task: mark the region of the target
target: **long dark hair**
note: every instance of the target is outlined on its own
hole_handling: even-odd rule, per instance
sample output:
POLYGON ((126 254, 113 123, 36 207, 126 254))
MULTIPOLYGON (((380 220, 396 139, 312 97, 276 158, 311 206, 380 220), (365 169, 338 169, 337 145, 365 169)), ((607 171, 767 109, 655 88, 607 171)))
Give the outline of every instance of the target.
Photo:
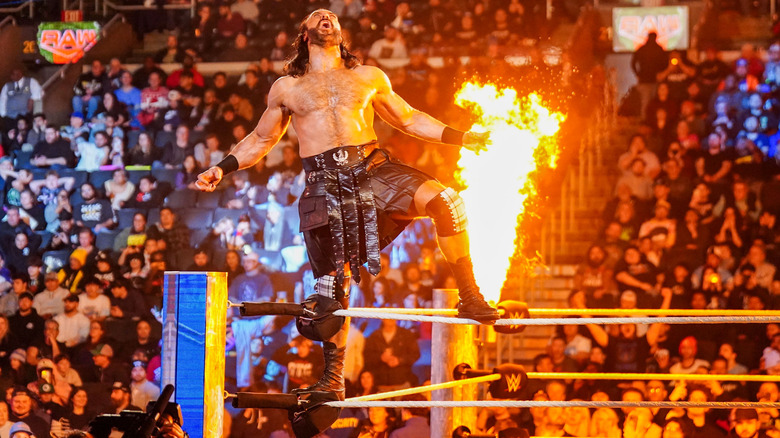
MULTIPOLYGON (((306 24, 308 17, 302 21, 299 27, 299 32, 292 46, 294 50, 293 54, 287 60, 283 69, 284 74, 296 77, 302 76, 306 73, 309 60, 309 51, 307 43, 303 38, 307 31, 306 24)), ((360 60, 356 56, 349 52, 346 44, 342 41, 339 46, 340 54, 343 61, 347 68, 352 69, 361 64, 360 60)))

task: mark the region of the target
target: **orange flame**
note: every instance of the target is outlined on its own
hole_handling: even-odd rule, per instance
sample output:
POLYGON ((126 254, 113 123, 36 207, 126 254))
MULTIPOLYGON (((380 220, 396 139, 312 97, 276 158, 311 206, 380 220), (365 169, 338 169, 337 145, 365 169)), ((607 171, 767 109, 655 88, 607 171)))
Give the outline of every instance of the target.
POLYGON ((492 84, 482 85, 467 81, 456 94, 455 103, 470 110, 478 119, 471 129, 478 132, 489 131, 492 144, 478 154, 462 148, 457 179, 465 188, 461 193, 465 203, 470 225, 471 252, 477 281, 487 300, 497 302, 514 254, 521 253, 525 241, 518 228, 526 215, 533 214, 528 208, 533 197, 537 196, 535 172, 544 168, 554 168, 559 154, 558 144, 555 137, 564 119, 564 114, 552 112, 543 105, 537 93, 518 98, 516 90, 509 88, 500 89, 492 84))

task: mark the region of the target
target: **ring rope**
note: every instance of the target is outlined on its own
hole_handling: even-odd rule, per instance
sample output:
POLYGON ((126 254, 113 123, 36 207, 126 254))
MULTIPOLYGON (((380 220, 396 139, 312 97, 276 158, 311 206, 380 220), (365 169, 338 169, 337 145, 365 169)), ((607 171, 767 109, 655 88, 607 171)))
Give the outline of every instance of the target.
POLYGON ((780 382, 780 375, 774 375, 752 374, 747 375, 717 374, 669 374, 647 373, 585 373, 563 372, 527 372, 528 379, 549 380, 574 379, 593 380, 647 380, 676 381, 680 380, 691 381, 713 381, 766 382, 780 382))
MULTIPOLYGON (((533 316, 548 316, 552 315, 563 316, 582 316, 584 312, 589 315, 610 316, 735 316, 780 316, 780 310, 758 310, 728 309, 605 309, 535 308, 528 308, 529 313, 533 316)), ((457 309, 407 308, 378 308, 352 307, 350 311, 374 313, 380 310, 384 313, 418 315, 457 316, 457 309)), ((504 314, 504 309, 498 309, 500 314, 504 314)))
POLYGON ((451 388, 471 384, 496 381, 502 378, 502 374, 490 374, 490 375, 460 380, 458 380, 412 388, 367 395, 358 397, 349 398, 348 400, 358 402, 380 400, 428 392, 436 390, 451 388))
POLYGON ((599 408, 622 408, 626 407, 647 408, 700 408, 723 409, 743 408, 766 409, 775 409, 780 408, 780 402, 696 402, 648 401, 637 402, 615 401, 520 401, 495 400, 475 401, 368 401, 358 402, 348 399, 344 401, 325 402, 327 406, 343 408, 366 408, 375 407, 398 408, 431 408, 496 407, 519 408, 550 407, 576 407, 599 408))
MULTIPOLYGON (((529 326, 607 324, 652 324, 656 323, 679 324, 710 324, 733 323, 780 323, 780 315, 776 316, 713 316, 709 317, 697 316, 657 317, 617 317, 601 318, 597 317, 575 318, 544 318, 522 319, 499 319, 492 325, 501 326, 529 326)), ((338 316, 361 318, 397 320, 463 325, 479 325, 484 324, 471 319, 411 314, 400 314, 389 312, 369 312, 350 310, 338 310, 333 313, 338 316)))

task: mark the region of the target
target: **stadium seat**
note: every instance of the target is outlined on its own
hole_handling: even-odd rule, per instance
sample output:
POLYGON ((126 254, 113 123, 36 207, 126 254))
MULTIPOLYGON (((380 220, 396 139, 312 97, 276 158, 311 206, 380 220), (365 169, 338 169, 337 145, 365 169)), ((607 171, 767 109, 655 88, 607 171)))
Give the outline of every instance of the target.
POLYGON ((68 264, 68 260, 71 252, 71 250, 60 250, 56 251, 48 251, 44 253, 42 258, 47 271, 51 271, 56 272, 64 266, 68 264))
POLYGON ((50 232, 43 230, 45 231, 35 231, 36 234, 41 237, 41 243, 39 247, 40 248, 45 248, 50 242, 53 236, 54 235, 50 232))
POLYGON ((222 195, 221 191, 216 191, 212 192, 197 192, 197 207, 202 208, 217 209, 219 206, 219 202, 222 195))
POLYGON ((100 250, 112 250, 115 238, 120 233, 121 229, 116 229, 114 230, 102 231, 96 234, 96 241, 95 246, 100 250))
POLYGON ((193 208, 196 204, 197 192, 187 189, 177 190, 169 194, 165 200, 164 205, 174 209, 193 208))
POLYGON ((176 177, 179 172, 179 169, 170 169, 160 168, 158 169, 152 169, 151 174, 156 178, 158 182, 168 182, 171 186, 175 188, 176 181, 176 177))
POLYGON ((89 182, 97 189, 103 191, 105 181, 109 180, 113 178, 113 171, 102 170, 100 171, 96 171, 89 173, 89 182))
POLYGON ((193 229, 192 228, 190 236, 190 246, 196 249, 199 245, 206 237, 211 231, 211 227, 203 227, 199 228, 193 229))
POLYGON ((149 225, 159 222, 160 218, 160 209, 158 208, 153 208, 155 209, 150 209, 148 212, 147 221, 149 225))
POLYGON ((147 210, 143 209, 136 209, 122 208, 117 213, 118 225, 118 229, 122 230, 131 226, 135 214, 140 212, 144 214, 148 214, 147 210))
POLYGON ((175 142, 175 133, 171 132, 163 131, 159 131, 154 140, 154 146, 161 148, 165 146, 169 142, 175 142))
POLYGON ((24 152, 19 150, 15 152, 15 159, 14 168, 17 169, 24 168, 28 166, 32 157, 32 152, 24 152))
POLYGON ((85 171, 78 170, 72 169, 62 169, 57 171, 61 177, 70 177, 74 178, 74 189, 78 189, 81 185, 89 180, 89 173, 85 171))
POLYGON ((128 151, 137 145, 138 142, 138 138, 141 132, 141 131, 134 130, 130 130, 126 133, 127 145, 126 143, 126 148, 128 151))
POLYGON ((150 172, 146 170, 132 170, 128 171, 129 176, 129 180, 134 183, 137 187, 142 177, 149 174, 150 172))
POLYGON ((201 229, 205 227, 209 227, 213 223, 214 213, 211 209, 186 208, 188 209, 175 210, 177 213, 180 220, 190 229, 201 229))
MULTIPOLYGON (((84 202, 80 192, 80 189, 77 188, 70 196, 70 203, 74 208, 75 210, 76 206, 84 202)), ((75 211, 74 209, 74 213, 75 215, 75 211)))
POLYGON ((237 209, 217 208, 214 213, 214 221, 216 222, 220 220, 225 217, 230 217, 233 221, 235 225, 241 216, 248 213, 245 209, 237 209))

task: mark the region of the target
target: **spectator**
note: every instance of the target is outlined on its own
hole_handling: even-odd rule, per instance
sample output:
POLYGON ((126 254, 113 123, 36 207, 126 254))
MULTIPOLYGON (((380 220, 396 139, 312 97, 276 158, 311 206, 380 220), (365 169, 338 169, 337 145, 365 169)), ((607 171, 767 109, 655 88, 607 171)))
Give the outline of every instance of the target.
POLYGON ((141 166, 151 166, 154 162, 159 160, 161 156, 160 150, 153 145, 151 135, 146 132, 141 132, 138 137, 138 143, 129 151, 126 163, 128 165, 141 166))
MULTIPOLYGON (((196 183, 198 175, 201 173, 201 168, 198 167, 198 163, 193 155, 189 155, 185 157, 180 170, 176 176, 176 190, 183 190, 187 189, 192 190, 198 190, 196 183)), ((211 138, 216 139, 214 134, 211 138)))
POLYGON ((154 62, 159 63, 164 63, 168 64, 173 63, 181 63, 186 55, 186 51, 180 47, 177 36, 170 34, 166 40, 166 46, 158 51, 157 52, 154 57, 154 62))
POLYGON ((75 95, 72 101, 73 111, 85 113, 87 119, 91 119, 96 113, 104 92, 110 91, 111 86, 103 64, 98 60, 94 60, 91 65, 91 69, 88 73, 83 73, 78 79, 74 89, 75 95))
POLYGON ((398 29, 389 25, 385 27, 385 28, 383 37, 372 44, 368 54, 372 58, 376 59, 395 58, 407 58, 407 50, 406 45, 398 29))
POLYGON ((152 329, 149 321, 142 318, 135 323, 135 336, 132 340, 125 343, 123 354, 123 358, 128 362, 132 362, 132 358, 135 353, 141 351, 149 358, 153 358, 161 354, 159 339, 152 336, 152 329))
MULTIPOLYGON (((9 318, 9 324, 10 322, 10 317, 16 313, 19 308, 19 298, 22 294, 29 293, 28 287, 29 277, 26 272, 19 272, 12 275, 12 291, 0 297, 0 310, 2 314, 9 318)), ((15 333, 12 329, 11 333, 15 333)))
POLYGON ((84 285, 85 292, 80 294, 79 309, 86 317, 93 321, 96 320, 102 321, 111 314, 111 303, 109 299, 103 292, 103 283, 95 277, 88 278, 84 285))
POLYGON ((70 411, 68 413, 65 417, 72 429, 78 429, 82 430, 86 429, 90 421, 94 418, 95 414, 87 409, 88 405, 88 392, 83 388, 79 387, 75 387, 70 397, 69 402, 70 411))
POLYGON ((144 411, 144 409, 131 404, 131 390, 127 383, 123 381, 117 381, 112 384, 110 397, 111 401, 111 414, 118 414, 125 410, 140 411, 144 411))
POLYGON ((90 183, 83 183, 80 189, 81 198, 85 201, 76 205, 75 208, 74 218, 78 226, 88 228, 97 233, 103 230, 113 228, 115 224, 114 217, 110 202, 107 200, 98 198, 94 186, 90 183))
POLYGON ((69 292, 60 286, 58 280, 56 272, 50 272, 45 275, 43 284, 44 288, 34 296, 33 306, 40 316, 47 320, 64 312, 65 310, 63 299, 69 295, 69 292))
POLYGON ((78 163, 75 170, 87 171, 91 172, 99 170, 101 166, 105 165, 108 161, 108 157, 111 148, 108 135, 105 131, 101 131, 95 134, 94 142, 90 142, 79 138, 76 142, 76 152, 79 157, 78 163))
POLYGON ((144 88, 141 93, 141 112, 139 112, 137 118, 140 125, 145 128, 150 127, 155 120, 155 116, 158 110, 168 107, 168 98, 169 90, 162 85, 163 77, 159 72, 154 71, 150 73, 148 81, 148 87, 144 88))
POLYGON ((219 19, 216 26, 218 35, 223 39, 229 40, 234 38, 237 34, 246 33, 246 24, 244 18, 239 13, 235 13, 231 8, 233 2, 227 3, 220 3, 218 10, 219 14, 219 19))
POLYGON ((35 111, 36 105, 40 107, 43 95, 43 90, 37 80, 29 76, 25 76, 22 69, 17 67, 12 69, 9 81, 0 90, 0 116, 4 120, 3 131, 6 131, 8 126, 12 126, 12 121, 14 121, 20 116, 27 118, 35 111))
POLYGON ((136 320, 146 315, 148 310, 142 296, 138 291, 130 287, 124 279, 116 279, 109 287, 111 294, 111 301, 110 316, 116 320, 127 320, 129 319, 136 320))
POLYGON ((553 372, 577 372, 579 369, 576 359, 566 354, 567 341, 564 337, 554 336, 550 341, 547 348, 547 352, 551 359, 553 364, 553 372))
POLYGON ((700 367, 709 368, 711 363, 702 359, 696 357, 698 347, 698 343, 695 337, 691 336, 688 336, 681 341, 679 346, 680 362, 677 363, 671 366, 670 372, 676 374, 693 374, 698 372, 700 367))
POLYGON ((284 30, 280 30, 274 37, 273 42, 273 46, 270 50, 267 56, 270 61, 282 61, 286 59, 292 51, 292 47, 290 43, 288 33, 284 30))
POLYGON ((418 379, 412 372, 412 366, 420 356, 419 350, 416 340, 411 332, 398 326, 395 320, 383 320, 380 329, 372 333, 366 340, 364 352, 364 361, 366 368, 373 370, 376 374, 377 384, 382 390, 405 385, 416 385, 418 379))
POLYGON ((144 209, 159 208, 162 204, 166 195, 163 189, 158 187, 157 180, 151 175, 145 175, 139 180, 139 185, 134 194, 129 200, 123 202, 122 207, 127 208, 144 209))
POLYGON ((164 149, 163 155, 159 162, 155 163, 155 167, 164 167, 168 169, 176 169, 181 166, 186 156, 194 154, 193 146, 190 142, 190 135, 189 128, 184 125, 179 125, 176 131, 175 141, 166 143, 163 149, 164 149))
POLYGON ((653 195, 653 180, 646 175, 646 162, 641 158, 634 158, 630 163, 630 173, 627 173, 620 177, 617 183, 617 187, 624 185, 628 186, 632 195, 640 200, 645 201, 649 200, 653 195))
POLYGON ((641 97, 641 107, 643 112, 640 116, 645 117, 644 109, 654 92, 657 81, 657 76, 668 64, 668 57, 664 50, 657 42, 657 32, 649 32, 647 36, 647 41, 634 52, 631 61, 631 67, 636 75, 639 82, 637 89, 641 97))
POLYGON ((110 389, 114 382, 124 382, 129 380, 127 372, 121 365, 113 361, 113 348, 108 344, 101 344, 91 351, 94 365, 89 372, 83 375, 83 379, 87 382, 100 383, 101 388, 110 389))
MULTIPOLYGON (((256 50, 248 46, 248 39, 245 33, 237 33, 233 38, 233 45, 222 51, 218 58, 218 62, 250 62, 256 60, 258 57, 256 50)), ((246 3, 253 3, 247 0, 246 3)))
POLYGON ((40 168, 57 167, 68 167, 72 165, 73 161, 73 154, 68 143, 60 138, 57 129, 52 125, 47 125, 45 132, 45 139, 34 146, 30 163, 32 166, 40 168))
POLYGON ((648 150, 645 138, 639 135, 634 135, 631 139, 629 145, 629 150, 620 156, 618 160, 618 167, 626 174, 631 174, 631 165, 635 158, 640 158, 644 161, 646 166, 644 175, 648 176, 649 178, 653 179, 661 172, 660 164, 657 156, 652 151, 648 150))
POLYGON ((149 228, 148 233, 148 238, 163 241, 167 250, 173 252, 179 251, 189 247, 190 235, 190 231, 177 217, 173 210, 169 207, 163 207, 160 211, 160 221, 149 228))
POLYGON ((132 365, 131 376, 132 381, 130 385, 131 393, 131 400, 134 405, 143 406, 147 406, 149 402, 156 401, 160 394, 160 389, 158 386, 147 380, 146 371, 147 363, 142 361, 134 361, 132 365))
POLYGON ((112 179, 104 181, 104 187, 107 198, 111 201, 112 210, 119 210, 121 207, 123 202, 128 201, 132 196, 135 190, 135 186, 132 182, 128 180, 128 172, 123 169, 116 169, 112 175, 112 179))
POLYGON ((62 343, 68 348, 73 348, 80 344, 86 340, 90 330, 90 321, 85 314, 79 310, 79 304, 80 302, 79 295, 73 294, 69 294, 63 299, 64 305, 64 312, 54 317, 54 320, 58 322, 59 326, 59 334, 57 341, 62 343))
POLYGON ((72 149, 76 149, 78 139, 87 140, 90 135, 90 127, 85 122, 85 117, 83 113, 79 112, 75 112, 71 114, 68 125, 60 129, 60 137, 69 143, 72 149))
MULTIPOLYGON (((11 400, 11 411, 9 415, 9 420, 18 423, 13 427, 19 427, 18 422, 26 424, 34 436, 41 437, 49 436, 50 426, 49 421, 39 416, 35 413, 36 403, 27 389, 23 389, 19 388, 14 390, 11 400)), ((13 430, 10 435, 13 436, 13 430)))
POLYGON ((21 346, 26 348, 35 343, 42 341, 44 329, 44 320, 33 307, 33 295, 28 292, 24 292, 18 295, 18 308, 16 312, 9 317, 9 329, 19 337, 21 346))

